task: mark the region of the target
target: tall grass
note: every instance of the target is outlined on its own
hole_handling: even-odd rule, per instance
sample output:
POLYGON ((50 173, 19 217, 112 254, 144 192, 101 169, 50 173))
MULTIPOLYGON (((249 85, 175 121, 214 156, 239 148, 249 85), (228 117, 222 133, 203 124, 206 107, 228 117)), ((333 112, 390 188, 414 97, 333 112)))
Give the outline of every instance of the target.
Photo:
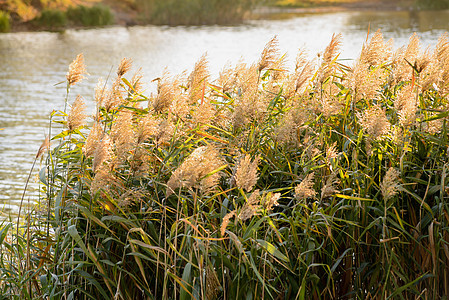
POLYGON ((177 25, 193 25, 216 24, 230 24, 242 21, 245 16, 249 13, 255 2, 254 0, 188 0, 184 1, 168 0, 137 0, 136 5, 141 11, 144 21, 154 24, 177 25))
POLYGON ((39 207, 27 214, 17 232, 12 222, 5 222, 0 232, 0 289, 3 294, 22 298, 75 299, 438 299, 448 297, 449 221, 447 198, 448 146, 447 130, 449 78, 449 35, 442 35, 434 51, 421 51, 418 37, 413 34, 408 45, 394 51, 377 31, 362 47, 361 55, 352 66, 345 66, 338 60, 341 35, 334 35, 328 46, 317 59, 309 60, 303 50, 298 54, 295 69, 289 73, 275 37, 267 44, 258 62, 224 69, 217 80, 211 80, 206 57, 200 59, 189 76, 164 74, 157 81, 157 92, 149 97, 141 93, 141 74, 126 79, 131 61, 124 58, 112 79, 98 84, 95 95, 96 109, 92 126, 86 127, 83 99, 70 95, 71 87, 81 80, 85 71, 81 55, 72 63, 67 78, 67 110, 51 113, 51 125, 64 124, 64 131, 48 133, 56 144, 46 152, 46 162, 40 173, 43 196, 39 207))
POLYGON ((449 1, 447 0, 416 0, 416 4, 419 8, 428 9, 449 9, 449 1))
POLYGON ((8 13, 4 11, 0 10, 0 32, 9 32, 10 28, 10 17, 8 13))

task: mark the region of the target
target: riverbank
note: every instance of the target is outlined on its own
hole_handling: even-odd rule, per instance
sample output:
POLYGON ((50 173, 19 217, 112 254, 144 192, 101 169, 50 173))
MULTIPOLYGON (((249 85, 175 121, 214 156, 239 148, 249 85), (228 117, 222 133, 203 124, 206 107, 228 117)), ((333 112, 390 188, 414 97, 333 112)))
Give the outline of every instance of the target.
MULTIPOLYGON (((252 19, 267 18, 271 15, 276 14, 298 14, 321 13, 328 13, 340 11, 359 10, 393 11, 402 10, 410 10, 415 8, 413 0, 401 0, 397 1, 377 0, 370 1, 352 0, 341 0, 329 1, 315 0, 309 1, 287 0, 281 0, 262 6, 256 7, 251 13, 246 16, 246 19, 252 19)), ((125 26, 142 25, 149 24, 143 18, 136 5, 131 5, 130 2, 115 0, 101 0, 94 3, 103 5, 109 8, 114 16, 114 25, 125 26)), ((39 31, 49 29, 42 26, 37 25, 36 22, 30 21, 25 22, 16 17, 12 17, 10 32, 39 31)), ((66 26, 50 29, 51 30, 63 30, 69 28, 79 28, 80 26, 71 24, 66 26)), ((84 5, 92 5, 91 1, 79 2, 84 5)))

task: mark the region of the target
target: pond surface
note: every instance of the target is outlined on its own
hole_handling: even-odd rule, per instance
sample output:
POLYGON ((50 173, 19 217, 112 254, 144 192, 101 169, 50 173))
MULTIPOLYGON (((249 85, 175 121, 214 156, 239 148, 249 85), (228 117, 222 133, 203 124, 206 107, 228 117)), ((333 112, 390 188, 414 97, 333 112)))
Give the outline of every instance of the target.
MULTIPOLYGON (((17 212, 24 186, 35 155, 46 134, 50 112, 64 108, 65 84, 54 85, 64 80, 69 65, 78 53, 83 53, 90 77, 72 88, 70 102, 80 93, 87 102, 92 102, 93 91, 99 77, 106 78, 113 66, 114 70, 123 57, 133 58, 134 71, 142 67, 148 95, 154 88, 151 80, 161 75, 166 67, 173 74, 192 69, 196 61, 206 52, 210 63, 210 69, 214 77, 228 63, 235 64, 241 59, 248 63, 256 62, 264 46, 273 36, 277 35, 281 51, 287 53, 292 67, 299 48, 307 49, 311 57, 324 50, 334 33, 343 33, 342 59, 355 59, 359 53, 369 28, 371 32, 381 29, 386 39, 393 38, 395 48, 405 45, 413 31, 418 33, 424 46, 434 46, 440 35, 449 30, 449 11, 429 12, 410 12, 406 11, 384 12, 352 11, 322 14, 280 15, 273 16, 268 20, 256 20, 237 26, 177 27, 159 27, 151 26, 126 28, 118 27, 84 30, 68 30, 62 34, 45 32, 0 34, 0 129, 0 172, 0 210, 5 215, 17 212)), ((38 191, 36 181, 37 173, 40 167, 38 162, 34 171, 25 201, 36 199, 38 191)))

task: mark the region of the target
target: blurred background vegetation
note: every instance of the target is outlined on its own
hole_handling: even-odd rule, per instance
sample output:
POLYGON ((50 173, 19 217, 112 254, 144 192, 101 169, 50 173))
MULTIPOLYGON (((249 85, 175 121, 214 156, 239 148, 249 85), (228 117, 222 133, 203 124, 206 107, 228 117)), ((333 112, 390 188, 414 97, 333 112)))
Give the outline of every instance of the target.
POLYGON ((181 1, 171 0, 35 0, 2 0, 0 4, 0 32, 6 32, 12 29, 17 31, 24 30, 37 30, 41 29, 60 30, 68 26, 101 26, 113 24, 127 25, 142 24, 193 25, 220 24, 228 24, 242 22, 256 6, 289 7, 299 7, 303 8, 321 6, 336 6, 340 5, 352 7, 375 8, 384 6, 423 9, 449 9, 449 0, 396 0, 392 1, 380 0, 365 1, 361 0, 187 0, 181 1))

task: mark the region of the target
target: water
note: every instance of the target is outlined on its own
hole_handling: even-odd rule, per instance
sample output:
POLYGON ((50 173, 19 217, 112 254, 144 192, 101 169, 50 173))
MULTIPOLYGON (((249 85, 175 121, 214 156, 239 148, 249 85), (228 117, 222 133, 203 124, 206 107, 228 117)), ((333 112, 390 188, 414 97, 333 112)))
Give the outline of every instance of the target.
MULTIPOLYGON (((249 63, 256 62, 264 46, 273 36, 277 35, 281 51, 287 53, 292 67, 298 48, 307 49, 311 57, 324 49, 329 42, 333 33, 343 33, 342 59, 356 59, 368 30, 372 32, 380 28, 386 39, 393 38, 395 47, 405 45, 413 31, 418 33, 424 46, 435 45, 440 35, 449 29, 449 11, 429 12, 342 12, 323 14, 277 15, 268 20, 256 20, 237 26, 177 27, 158 27, 152 26, 125 28, 118 27, 86 30, 69 30, 63 33, 51 33, 45 32, 0 34, 0 129, 0 174, 0 210, 7 214, 17 212, 24 186, 35 155, 45 135, 50 112, 54 109, 59 110, 64 107, 65 84, 54 85, 64 80, 69 64, 78 53, 83 53, 90 77, 73 88, 71 102, 77 94, 81 94, 87 102, 92 101, 93 90, 99 77, 107 77, 111 67, 115 68, 123 57, 133 58, 135 69, 142 67, 148 95, 154 88, 151 80, 161 75, 166 67, 173 74, 192 69, 193 64, 206 52, 212 74, 216 75, 228 63, 234 64, 241 60, 249 63)), ((36 174, 40 167, 37 163, 25 201, 37 195, 36 174)))

